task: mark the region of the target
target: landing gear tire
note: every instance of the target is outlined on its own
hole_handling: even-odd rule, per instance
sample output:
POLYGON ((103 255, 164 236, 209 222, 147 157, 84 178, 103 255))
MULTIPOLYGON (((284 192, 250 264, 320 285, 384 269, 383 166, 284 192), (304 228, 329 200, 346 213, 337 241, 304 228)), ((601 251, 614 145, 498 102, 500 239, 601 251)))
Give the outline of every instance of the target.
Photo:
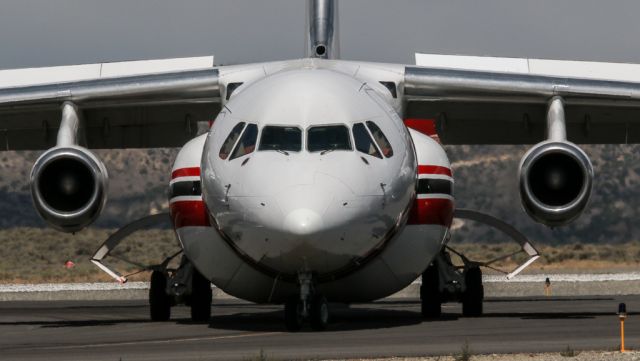
POLYGON ((170 319, 171 309, 171 298, 166 292, 167 279, 164 273, 160 271, 153 271, 151 277, 149 293, 150 316, 152 321, 166 321, 170 319))
POLYGON ((192 278, 192 291, 190 299, 190 308, 192 321, 201 323, 208 322, 211 316, 211 311, 212 293, 210 281, 207 279, 194 268, 192 278))
POLYGON ((302 326, 303 321, 303 305, 301 300, 297 297, 293 297, 286 301, 284 310, 285 322, 286 329, 291 332, 296 332, 300 330, 302 326))
POLYGON ((325 331, 329 323, 329 309, 327 299, 323 296, 317 296, 311 301, 310 318, 310 325, 313 331, 325 331))
POLYGON ((482 273, 480 267, 474 267, 468 269, 465 273, 466 290, 463 294, 462 301, 462 312, 464 317, 478 317, 483 315, 483 306, 484 290, 482 282, 482 273))
POLYGON ((422 284, 420 288, 421 308, 422 316, 425 318, 439 318, 441 315, 441 300, 439 286, 439 274, 437 266, 435 264, 431 264, 422 275, 422 284))

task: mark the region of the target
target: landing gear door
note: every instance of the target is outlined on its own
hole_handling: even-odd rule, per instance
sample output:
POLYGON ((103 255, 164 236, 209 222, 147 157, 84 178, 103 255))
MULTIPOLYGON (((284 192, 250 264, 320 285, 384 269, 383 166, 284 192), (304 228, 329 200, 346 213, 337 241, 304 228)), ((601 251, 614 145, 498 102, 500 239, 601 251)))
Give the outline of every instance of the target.
POLYGON ((492 216, 480 212, 467 209, 456 209, 454 214, 455 218, 470 220, 486 224, 502 232, 509 237, 520 246, 520 250, 482 262, 469 260, 465 256, 448 246, 447 248, 461 257, 465 264, 471 264, 492 269, 501 273, 505 274, 507 279, 511 279, 517 275, 539 258, 540 254, 530 241, 525 236, 512 226, 492 216), (509 272, 494 267, 493 264, 511 257, 520 253, 525 254, 527 258, 513 270, 509 272))

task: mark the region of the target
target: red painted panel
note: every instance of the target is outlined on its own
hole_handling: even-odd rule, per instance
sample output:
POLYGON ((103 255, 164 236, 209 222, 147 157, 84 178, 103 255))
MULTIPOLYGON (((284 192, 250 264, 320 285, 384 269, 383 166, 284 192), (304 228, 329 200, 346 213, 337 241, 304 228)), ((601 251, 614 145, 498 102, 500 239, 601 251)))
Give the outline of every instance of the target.
POLYGON ((189 226, 210 226, 209 218, 208 216, 206 207, 203 201, 178 201, 170 204, 170 214, 175 228, 179 228, 189 226))
POLYGON ((453 219, 454 207, 453 201, 449 199, 416 199, 411 209, 407 223, 409 225, 423 225, 428 224, 439 225, 447 227, 450 227, 453 219))
POLYGON ((171 178, 174 179, 178 177, 195 176, 200 176, 200 167, 193 167, 189 168, 179 168, 172 172, 172 174, 171 178))
POLYGON ((437 133, 436 124, 436 120, 432 119, 409 118, 404 120, 404 124, 408 127, 418 131, 424 134, 429 136, 433 139, 441 144, 439 136, 437 133))
POLYGON ((418 174, 427 174, 446 175, 452 177, 452 173, 451 169, 442 166, 424 165, 418 165, 418 174))
POLYGON ((409 118, 404 120, 405 125, 410 128, 414 129, 420 132, 429 136, 437 136, 436 124, 434 119, 425 119, 409 118))

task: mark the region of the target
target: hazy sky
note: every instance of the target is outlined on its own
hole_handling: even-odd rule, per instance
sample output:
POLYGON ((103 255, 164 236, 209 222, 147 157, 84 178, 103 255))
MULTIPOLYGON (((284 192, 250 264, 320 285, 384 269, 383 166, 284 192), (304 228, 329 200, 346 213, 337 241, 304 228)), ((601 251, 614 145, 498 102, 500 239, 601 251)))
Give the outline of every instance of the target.
MULTIPOLYGON (((217 63, 228 64, 301 57, 304 53, 304 0, 182 0, 2 0, 0 7, 0 69, 138 59, 206 55, 215 54, 217 63)), ((633 62, 640 63, 640 23, 637 19, 640 9, 640 1, 548 0, 422 1, 414 0, 341 0, 340 5, 341 48, 343 58, 350 59, 412 63, 414 51, 459 54, 633 62)))

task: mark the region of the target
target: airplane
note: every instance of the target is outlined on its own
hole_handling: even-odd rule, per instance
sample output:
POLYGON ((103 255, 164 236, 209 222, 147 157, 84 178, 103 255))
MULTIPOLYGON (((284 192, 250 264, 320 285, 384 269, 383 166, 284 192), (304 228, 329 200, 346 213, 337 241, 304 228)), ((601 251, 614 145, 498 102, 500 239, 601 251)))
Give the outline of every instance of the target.
POLYGON ((484 213, 455 208, 453 172, 443 144, 532 144, 520 163, 518 176, 522 206, 533 220, 553 228, 565 225, 579 217, 589 202, 595 172, 588 156, 577 144, 627 144, 640 142, 640 83, 622 79, 608 80, 532 72, 526 58, 522 69, 486 68, 457 69, 454 62, 440 66, 392 64, 343 60, 339 58, 338 2, 331 0, 307 1, 306 54, 302 59, 165 71, 149 71, 136 74, 124 72, 93 78, 0 88, 0 142, 6 150, 45 149, 33 166, 29 181, 35 210, 52 228, 64 232, 77 232, 93 223, 105 206, 109 176, 103 162, 88 149, 115 148, 181 147, 173 165, 169 187, 169 214, 152 215, 132 222, 110 236, 91 259, 98 267, 123 283, 126 278, 102 262, 112 249, 137 229, 170 220, 182 250, 152 269, 149 296, 150 316, 153 321, 169 320, 173 304, 188 303, 193 321, 207 322, 211 317, 212 285, 233 296, 256 303, 283 304, 286 329, 297 332, 308 322, 313 330, 326 330, 330 320, 329 302, 362 302, 384 298, 420 279, 421 314, 428 318, 440 316, 442 302, 460 301, 465 317, 482 316, 484 293, 481 267, 491 264, 464 259, 461 267, 451 263, 450 235, 454 217, 487 223, 517 241, 529 259, 507 276, 512 277, 540 256, 525 236, 504 222, 484 213), (179 268, 169 268, 169 261, 181 255, 179 268))

